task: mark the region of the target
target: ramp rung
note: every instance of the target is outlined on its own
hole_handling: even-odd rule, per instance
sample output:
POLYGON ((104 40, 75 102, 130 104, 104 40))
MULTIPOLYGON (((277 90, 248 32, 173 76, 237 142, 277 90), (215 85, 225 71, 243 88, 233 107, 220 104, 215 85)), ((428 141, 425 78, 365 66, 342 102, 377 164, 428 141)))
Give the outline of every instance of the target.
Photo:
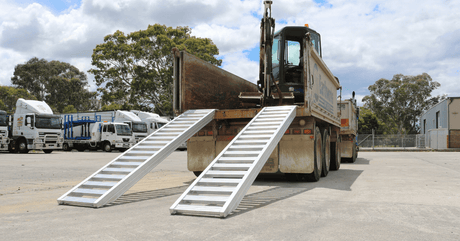
POLYGON ((133 168, 105 168, 104 170, 103 168, 103 172, 116 172, 129 173, 135 169, 133 168))
POLYGON ((136 154, 140 155, 139 154, 143 155, 144 154, 148 155, 152 155, 158 152, 154 151, 141 151, 133 150, 128 153, 129 154, 136 154))
POLYGON ((195 195, 186 195, 183 200, 186 201, 197 201, 201 203, 224 203, 227 201, 229 197, 227 196, 213 196, 195 195))
MULTIPOLYGON (((78 204, 92 204, 98 199, 94 198, 88 198, 80 197, 67 196, 61 200, 67 202, 65 203, 78 204)), ((84 206, 90 206, 88 205, 81 205, 84 206)))
POLYGON ((221 184, 239 184, 237 183, 241 182, 241 179, 237 179, 223 178, 203 178, 198 182, 202 183, 206 183, 221 184))
POLYGON ((117 182, 102 182, 92 181, 88 181, 81 185, 83 186, 100 187, 111 187, 117 184, 117 182))
POLYGON ((105 193, 106 191, 107 193, 107 190, 93 189, 89 189, 79 188, 75 190, 74 189, 73 193, 76 193, 88 195, 99 195, 99 196, 105 193))
POLYGON ((246 173, 246 171, 222 171, 210 170, 204 174, 207 176, 211 176, 224 177, 237 177, 244 176, 246 173))
POLYGON ((217 163, 213 165, 213 168, 220 168, 243 169, 247 169, 251 167, 253 165, 251 164, 233 164, 221 163, 217 163))
POLYGON ((192 205, 177 205, 176 210, 176 211, 180 212, 189 211, 199 212, 205 214, 219 214, 219 213, 222 209, 222 207, 214 206, 210 206, 192 205))
POLYGON ((143 139, 133 147, 114 159, 82 182, 57 199, 59 204, 67 204, 81 206, 101 207, 115 200, 147 174, 188 139, 213 120, 215 110, 188 110, 167 124, 143 139), (85 199, 78 197, 73 197, 77 195, 88 196, 95 195, 99 195, 98 199, 85 199))
POLYGON ((142 162, 117 162, 119 161, 111 163, 111 165, 122 166, 138 166, 144 163, 142 162))
POLYGON ((223 154, 226 155, 256 155, 260 154, 260 151, 227 151, 223 154))
POLYGON ((256 157, 222 157, 218 160, 227 161, 252 161, 256 160, 256 157))
POLYGON ((124 157, 120 157, 119 160, 145 160, 151 157, 149 156, 122 156, 124 157))
POLYGON ((234 191, 236 189, 233 187, 216 187, 200 186, 196 186, 192 188, 192 191, 201 192, 217 192, 222 193, 220 192, 226 193, 230 193, 234 191))
POLYGON ((261 110, 233 139, 181 196, 170 208, 171 214, 179 213, 197 215, 216 215, 225 217, 237 207, 282 137, 287 129, 294 119, 296 114, 296 106, 283 106, 281 107, 267 107, 261 110), (213 206, 197 205, 195 204, 207 204, 222 205, 222 208, 213 206), (213 198, 208 199, 206 193, 213 193, 213 198), (228 198, 222 196, 226 193, 229 193, 228 198))
POLYGON ((98 174, 92 177, 93 178, 99 179, 114 180, 120 180, 127 176, 125 175, 116 175, 102 174, 98 174))

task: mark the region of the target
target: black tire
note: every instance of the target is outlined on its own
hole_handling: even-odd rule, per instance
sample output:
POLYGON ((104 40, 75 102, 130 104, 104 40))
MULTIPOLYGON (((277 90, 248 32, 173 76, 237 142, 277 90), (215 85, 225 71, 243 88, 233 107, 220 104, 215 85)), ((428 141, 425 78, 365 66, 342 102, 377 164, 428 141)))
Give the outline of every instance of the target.
POLYGON ((27 145, 27 141, 25 139, 21 139, 17 144, 17 148, 16 149, 21 153, 28 153, 29 151, 27 145))
POLYGON ((197 177, 199 177, 201 175, 202 171, 193 171, 194 175, 197 177))
POLYGON ((10 142, 8 146, 8 149, 9 153, 17 153, 18 151, 17 146, 12 142, 10 142))
POLYGON ((299 178, 304 178, 309 181, 312 182, 318 182, 321 176, 322 164, 322 158, 323 160, 322 153, 322 142, 321 133, 318 127, 316 127, 315 130, 315 134, 314 155, 314 168, 313 173, 301 175, 303 174, 297 175, 299 180, 299 178))
POLYGON ((75 150, 76 148, 78 152, 84 152, 86 150, 86 146, 83 144, 78 144, 76 145, 75 146, 75 150))
POLYGON ((104 142, 103 146, 103 150, 106 152, 111 152, 112 150, 111 146, 109 142, 104 142))
POLYGON ((63 151, 71 151, 71 148, 70 148, 68 143, 64 143, 63 146, 63 151))
POLYGON ((119 152, 124 152, 128 150, 129 149, 124 148, 120 148, 119 150, 118 148, 119 152))
POLYGON ((353 145, 352 158, 349 159, 350 164, 351 163, 355 163, 357 157, 356 156, 356 145, 354 142, 353 145))
POLYGON ((53 150, 43 150, 44 153, 49 154, 53 152, 53 150))
POLYGON ((337 142, 331 142, 331 161, 330 170, 335 171, 340 169, 341 158, 340 141, 339 137, 337 137, 337 142))
POLYGON ((323 145, 322 143, 323 151, 323 161, 321 173, 321 177, 325 177, 328 175, 330 168, 330 136, 328 132, 328 130, 324 130, 323 133, 323 145))

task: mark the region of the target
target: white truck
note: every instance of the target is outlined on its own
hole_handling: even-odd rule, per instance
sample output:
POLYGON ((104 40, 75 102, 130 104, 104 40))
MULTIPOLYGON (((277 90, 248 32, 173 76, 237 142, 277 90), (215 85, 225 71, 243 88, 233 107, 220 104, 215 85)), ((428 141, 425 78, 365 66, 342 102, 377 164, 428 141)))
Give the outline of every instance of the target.
POLYGON ((8 125, 7 114, 5 111, 1 110, 0 111, 0 151, 3 151, 8 150, 9 137, 8 136, 8 125))
POLYGON ((27 153, 31 150, 42 150, 46 153, 50 153, 54 150, 62 150, 63 138, 61 134, 62 126, 61 117, 53 114, 53 111, 44 101, 26 100, 19 98, 16 104, 16 109, 12 119, 10 136, 9 151, 13 153, 16 152, 27 153))
MULTIPOLYGON (((137 143, 144 138, 149 134, 147 124, 144 122, 137 116, 132 112, 120 110, 114 111, 108 111, 92 112, 72 113, 75 119, 80 119, 84 117, 87 117, 95 120, 96 116, 100 116, 100 121, 104 122, 111 122, 124 123, 128 124, 133 132, 137 143)), ((60 116, 64 116, 64 114, 60 116)))
POLYGON ((66 152, 76 148, 79 151, 84 151, 87 149, 91 149, 96 150, 101 149, 107 152, 111 152, 114 148, 123 151, 132 147, 136 142, 131 129, 128 124, 124 123, 100 121, 100 118, 92 119, 88 117, 74 118, 74 115, 66 115, 64 118, 64 134, 63 132, 64 140, 63 148, 66 152))
POLYGON ((339 142, 339 146, 341 158, 341 162, 349 162, 354 163, 357 157, 359 148, 358 149, 357 143, 358 127, 359 109, 357 106, 356 99, 354 98, 355 94, 353 91, 352 98, 341 101, 338 102, 338 107, 340 111, 341 119, 341 123, 340 134, 341 142, 339 142))

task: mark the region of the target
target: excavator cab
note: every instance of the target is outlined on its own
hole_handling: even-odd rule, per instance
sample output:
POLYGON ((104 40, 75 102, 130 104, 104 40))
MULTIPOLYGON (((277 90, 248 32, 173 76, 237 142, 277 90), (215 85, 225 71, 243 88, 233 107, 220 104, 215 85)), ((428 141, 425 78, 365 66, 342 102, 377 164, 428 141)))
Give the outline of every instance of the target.
MULTIPOLYGON (((315 31, 307 27, 286 27, 275 33, 272 50, 272 70, 273 80, 275 83, 271 82, 271 93, 277 93, 279 88, 287 102, 303 103, 304 97, 304 75, 303 71, 306 70, 303 56, 304 50, 303 43, 308 33, 313 48, 315 49, 319 56, 322 56, 321 49, 321 39, 319 34, 315 31), (291 93, 291 95, 287 95, 284 93, 291 93)), ((277 99, 277 95, 273 95, 274 99, 277 99)))

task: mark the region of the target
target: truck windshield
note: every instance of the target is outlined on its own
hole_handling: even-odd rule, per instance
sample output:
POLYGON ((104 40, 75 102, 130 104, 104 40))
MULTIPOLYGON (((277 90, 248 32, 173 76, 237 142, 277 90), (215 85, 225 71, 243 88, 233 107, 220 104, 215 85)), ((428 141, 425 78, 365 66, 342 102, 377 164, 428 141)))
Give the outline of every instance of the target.
POLYGON ((133 132, 136 132, 147 133, 147 127, 146 123, 133 123, 132 126, 133 132))
POLYGON ((35 126, 36 128, 51 129, 61 129, 61 118, 56 116, 41 116, 37 115, 35 119, 35 126))
POLYGON ((6 114, 0 114, 0 126, 7 126, 7 119, 6 114))
POLYGON ((116 129, 117 135, 124 136, 131 136, 132 134, 130 127, 127 125, 116 125, 116 129))

